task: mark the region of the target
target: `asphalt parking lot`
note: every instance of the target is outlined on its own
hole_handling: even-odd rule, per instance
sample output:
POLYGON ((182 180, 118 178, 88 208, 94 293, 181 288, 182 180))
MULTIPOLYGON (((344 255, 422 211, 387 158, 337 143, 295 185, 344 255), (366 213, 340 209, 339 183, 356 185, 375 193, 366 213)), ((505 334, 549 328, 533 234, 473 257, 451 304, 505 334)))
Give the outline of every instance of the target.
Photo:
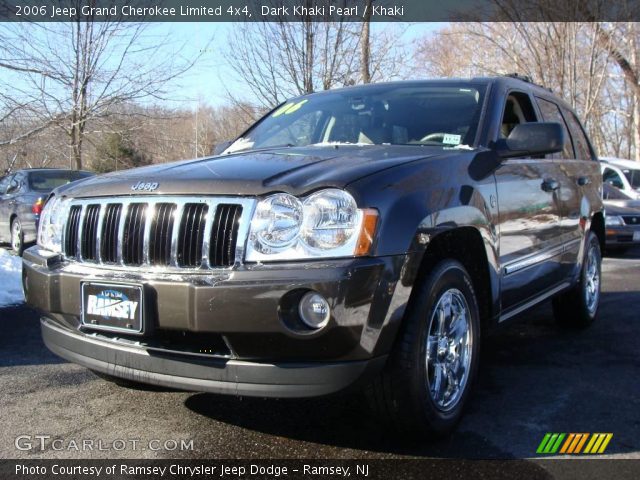
POLYGON ((356 395, 309 400, 267 400, 170 391, 130 390, 111 384, 83 368, 58 359, 45 348, 40 338, 38 313, 22 305, 0 308, 0 423, 0 457, 7 458, 331 458, 532 458, 545 432, 612 432, 614 436, 607 450, 607 457, 640 458, 640 355, 637 342, 640 337, 640 249, 622 256, 606 258, 603 265, 603 289, 600 320, 589 330, 580 332, 564 331, 554 324, 549 303, 540 306, 483 343, 481 374, 467 413, 454 436, 432 443, 403 442, 389 435, 363 405, 362 398, 356 395), (135 451, 130 442, 124 450, 111 449, 84 451, 66 448, 70 439, 103 441, 106 446, 116 439, 138 440, 135 451), (32 450, 18 450, 13 442, 19 435, 46 435, 63 440, 62 449, 40 448, 35 441, 32 450), (176 449, 165 441, 192 441, 192 448, 176 449), (149 448, 149 440, 157 440, 159 450, 149 448))

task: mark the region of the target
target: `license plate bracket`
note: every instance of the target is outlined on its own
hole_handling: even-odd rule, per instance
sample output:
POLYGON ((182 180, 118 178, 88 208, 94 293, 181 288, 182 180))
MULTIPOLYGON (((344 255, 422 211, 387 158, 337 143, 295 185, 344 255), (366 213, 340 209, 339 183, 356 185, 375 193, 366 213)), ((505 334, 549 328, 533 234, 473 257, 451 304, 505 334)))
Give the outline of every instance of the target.
POLYGON ((140 335, 144 333, 144 290, 142 285, 136 284, 123 284, 92 282, 81 282, 81 297, 82 301, 81 312, 81 321, 84 326, 94 329, 140 335))

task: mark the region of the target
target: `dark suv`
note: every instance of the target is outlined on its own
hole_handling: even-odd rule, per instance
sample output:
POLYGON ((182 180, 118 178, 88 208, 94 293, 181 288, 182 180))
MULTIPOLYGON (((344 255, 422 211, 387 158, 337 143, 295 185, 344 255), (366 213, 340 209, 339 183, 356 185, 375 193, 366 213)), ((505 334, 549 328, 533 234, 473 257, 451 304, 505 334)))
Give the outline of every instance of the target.
POLYGON ((0 179, 0 242, 10 243, 12 250, 17 254, 21 255, 25 245, 36 241, 36 237, 39 217, 46 198, 53 189, 62 185, 93 175, 89 172, 60 169, 24 169, 7 175, 0 179))
POLYGON ((46 346, 59 355, 118 381, 147 383, 189 390, 268 397, 310 397, 364 385, 373 406, 402 430, 439 433, 451 430, 460 416, 476 374, 482 335, 527 309, 551 297, 558 322, 583 328, 595 320, 599 305, 601 252, 604 230, 599 164, 575 112, 545 89, 512 77, 439 81, 415 81, 353 87, 298 97, 272 110, 218 156, 100 176, 57 191, 43 212, 38 247, 24 252, 23 280, 28 303, 44 311, 42 330, 46 346))

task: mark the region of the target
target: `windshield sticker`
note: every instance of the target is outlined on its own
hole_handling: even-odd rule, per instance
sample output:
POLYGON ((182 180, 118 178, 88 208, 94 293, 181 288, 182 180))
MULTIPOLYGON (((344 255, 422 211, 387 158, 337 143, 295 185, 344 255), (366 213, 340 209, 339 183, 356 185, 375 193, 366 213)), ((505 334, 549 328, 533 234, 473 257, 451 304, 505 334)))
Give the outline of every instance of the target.
POLYGON ((442 142, 445 144, 452 145, 456 145, 460 144, 461 140, 461 135, 453 134, 445 134, 442 142))
POLYGON ((301 108, 304 104, 309 101, 306 99, 297 102, 286 104, 277 110, 272 114, 272 117, 277 117, 281 115, 287 115, 295 112, 301 108))

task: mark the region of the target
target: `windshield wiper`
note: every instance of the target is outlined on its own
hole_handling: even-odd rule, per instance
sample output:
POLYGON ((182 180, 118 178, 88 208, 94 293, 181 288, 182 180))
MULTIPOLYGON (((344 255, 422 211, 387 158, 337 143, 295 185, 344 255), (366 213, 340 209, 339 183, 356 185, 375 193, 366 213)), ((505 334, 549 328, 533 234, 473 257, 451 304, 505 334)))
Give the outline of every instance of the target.
POLYGON ((249 147, 232 151, 231 151, 225 154, 232 154, 253 151, 261 151, 280 148, 286 148, 295 147, 296 145, 290 143, 286 143, 286 144, 275 145, 266 147, 261 147, 257 148, 249 147))

